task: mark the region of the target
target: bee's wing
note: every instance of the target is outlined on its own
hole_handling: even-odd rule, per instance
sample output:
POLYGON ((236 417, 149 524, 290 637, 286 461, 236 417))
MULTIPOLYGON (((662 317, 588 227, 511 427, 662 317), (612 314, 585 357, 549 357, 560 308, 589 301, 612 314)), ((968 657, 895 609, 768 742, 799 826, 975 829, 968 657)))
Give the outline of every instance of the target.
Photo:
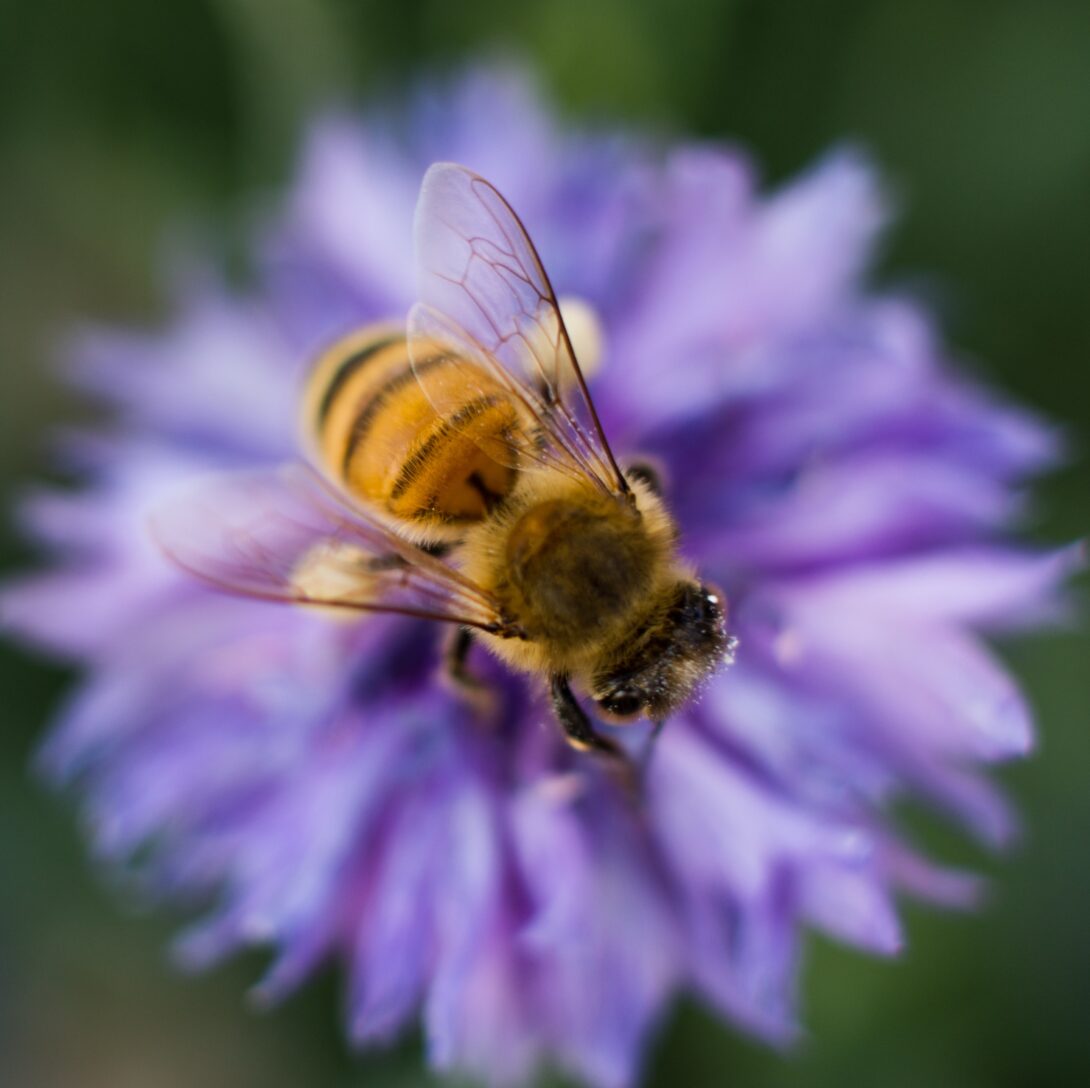
POLYGON ((421 300, 410 313, 408 327, 410 351, 419 381, 440 416, 458 426, 459 406, 467 423, 465 388, 486 400, 496 395, 498 383, 519 414, 524 428, 511 435, 505 450, 498 452, 491 442, 484 452, 522 469, 538 464, 590 478, 615 494, 629 491, 603 432, 561 316, 555 293, 533 244, 516 213, 491 183, 464 167, 449 163, 434 164, 425 175, 417 207, 414 230, 421 300), (465 379, 456 402, 449 382, 431 380, 420 363, 446 348, 453 357, 445 366, 460 366, 465 379))
POLYGON ((509 628, 492 596, 448 565, 422 551, 367 514, 349 506, 305 466, 291 465, 272 470, 230 473, 204 481, 156 513, 151 520, 152 535, 168 557, 181 568, 216 588, 260 599, 368 611, 397 613, 446 621, 493 631, 509 628))

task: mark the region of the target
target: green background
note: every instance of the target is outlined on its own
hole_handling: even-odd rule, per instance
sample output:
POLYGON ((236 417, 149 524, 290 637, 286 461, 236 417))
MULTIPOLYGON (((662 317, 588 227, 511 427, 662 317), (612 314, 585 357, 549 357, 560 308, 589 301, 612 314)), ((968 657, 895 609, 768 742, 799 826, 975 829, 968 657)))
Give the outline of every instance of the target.
MULTIPOLYGON (((871 148, 894 179, 904 214, 885 251, 879 275, 920 282, 940 304, 952 343, 974 369, 1067 425, 1076 443, 1073 466, 1045 481, 1028 533, 1045 542, 1087 533, 1090 475, 1077 443, 1090 429, 1090 3, 987 1, 683 3, 565 0, 544 4, 297 0, 4 0, 0 5, 0 482, 6 497, 45 467, 43 432, 82 413, 50 373, 58 340, 77 318, 154 325, 167 306, 156 270, 172 229, 197 226, 226 258, 239 252, 256 199, 272 196, 289 175, 300 126, 316 105, 399 87, 421 72, 503 47, 534 60, 565 112, 627 119, 662 131, 732 137, 751 147, 771 182, 792 174, 834 141, 853 137, 871 148)), ((1002 646, 1038 711, 1043 739, 1035 759, 1002 773, 1024 814, 1028 833, 1013 855, 995 861, 910 813, 945 858, 972 864, 993 875, 993 899, 980 915, 953 916, 907 907, 908 951, 898 962, 877 962, 816 940, 810 944, 803 986, 808 1039, 787 1057, 752 1044, 691 1006, 675 1013, 654 1051, 651 1084, 905 1087, 1090 1084, 1090 640, 1071 630, 1002 646)), ((70 677, 5 647, 0 655, 0 1083, 25 1088, 99 1088, 399 1086, 424 1084, 417 1039, 382 1056, 354 1059, 339 1041, 340 979, 332 969, 271 1015, 249 1011, 243 993, 262 965, 255 955, 199 979, 174 974, 163 950, 178 919, 132 913, 85 858, 71 804, 47 795, 28 772, 34 744, 70 677)), ((31 558, 9 532, 0 542, 4 570, 31 558)))

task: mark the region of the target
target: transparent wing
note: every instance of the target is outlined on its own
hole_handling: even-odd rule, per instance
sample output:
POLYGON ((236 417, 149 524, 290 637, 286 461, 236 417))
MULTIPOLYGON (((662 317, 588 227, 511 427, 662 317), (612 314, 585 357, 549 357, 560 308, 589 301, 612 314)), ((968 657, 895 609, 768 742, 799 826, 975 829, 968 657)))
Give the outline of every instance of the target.
POLYGON ((391 612, 463 624, 494 632, 515 633, 503 618, 493 597, 453 568, 420 550, 368 515, 345 504, 313 471, 299 464, 273 470, 231 473, 200 483, 152 516, 152 535, 168 557, 182 569, 219 589, 260 599, 364 611, 391 612))
POLYGON ((433 164, 424 178, 416 211, 415 234, 420 300, 409 316, 409 344, 415 372, 439 415, 459 426, 458 411, 471 422, 461 424, 472 438, 473 409, 466 404, 501 395, 509 399, 519 417, 519 426, 509 429, 502 453, 488 447, 487 454, 522 468, 544 465, 586 478, 617 494, 630 490, 609 447, 573 351, 554 292, 537 253, 518 216, 491 183, 458 164, 433 164), (443 364, 448 374, 457 367, 461 390, 439 380, 429 361, 446 352, 452 357, 443 364))

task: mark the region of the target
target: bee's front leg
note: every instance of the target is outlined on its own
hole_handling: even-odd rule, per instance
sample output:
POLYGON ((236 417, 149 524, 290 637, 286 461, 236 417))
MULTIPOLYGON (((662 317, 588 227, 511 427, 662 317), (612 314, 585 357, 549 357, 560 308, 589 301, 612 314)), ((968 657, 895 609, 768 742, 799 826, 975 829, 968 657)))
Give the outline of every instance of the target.
POLYGON ((550 692, 554 712, 564 732, 566 741, 577 750, 596 753, 608 759, 621 780, 622 786, 627 793, 634 793, 636 786, 635 768, 624 749, 614 741, 597 733, 570 688, 567 677, 561 674, 553 674, 550 678, 550 692))

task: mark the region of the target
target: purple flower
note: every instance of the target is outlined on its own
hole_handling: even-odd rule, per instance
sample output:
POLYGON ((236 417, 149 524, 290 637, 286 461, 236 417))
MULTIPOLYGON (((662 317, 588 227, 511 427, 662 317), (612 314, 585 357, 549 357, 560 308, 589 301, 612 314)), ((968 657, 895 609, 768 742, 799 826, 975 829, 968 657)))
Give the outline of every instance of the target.
POLYGON ((523 1080, 543 1058, 602 1088, 633 1083, 650 1033, 673 995, 687 988, 752 1032, 779 1042, 796 1032, 793 992, 801 932, 812 926, 879 955, 902 947, 894 898, 903 892, 955 906, 973 899, 973 878, 931 865, 889 823, 889 803, 909 793, 926 797, 991 845, 1009 837, 1012 818, 979 767, 1028 752, 1034 740, 1027 706, 980 633, 1034 623, 1055 611, 1058 585, 1078 557, 1017 549, 1005 537, 1023 509, 1019 484, 1056 458, 1055 437, 1034 418, 953 372, 926 314, 910 299, 861 284, 887 210, 870 167, 856 152, 838 151, 777 193, 760 196, 749 162, 733 148, 708 145, 657 150, 631 136, 558 131, 522 78, 493 70, 417 96, 402 126, 387 116, 324 119, 309 135, 295 187, 258 246, 258 287, 243 296, 204 273, 180 285, 177 318, 166 332, 90 331, 74 349, 76 379, 115 410, 110 431, 71 438, 64 451, 87 478, 80 491, 42 490, 24 505, 25 524, 54 558, 51 568, 5 590, 6 627, 87 669, 42 755, 50 778, 80 788, 97 854, 133 866, 147 889, 199 905, 201 918, 179 941, 185 963, 205 966, 247 944, 274 951, 259 996, 276 1001, 328 956, 347 966, 349 1035, 359 1044, 390 1038, 421 1016, 433 1065, 505 1084, 523 1080), (270 465, 293 457, 298 379, 319 344, 357 324, 404 313, 415 297, 410 219, 423 170, 437 159, 462 161, 495 182, 527 222, 559 292, 591 303, 604 328, 606 353, 591 390, 615 449, 659 459, 688 554, 729 597, 740 660, 666 727, 650 765, 643 807, 635 810, 593 760, 565 748, 538 688, 477 657, 502 699, 501 721, 487 726, 439 681, 437 627, 394 616, 352 622, 213 594, 166 565, 144 532, 145 516, 180 484, 207 470, 270 465))

